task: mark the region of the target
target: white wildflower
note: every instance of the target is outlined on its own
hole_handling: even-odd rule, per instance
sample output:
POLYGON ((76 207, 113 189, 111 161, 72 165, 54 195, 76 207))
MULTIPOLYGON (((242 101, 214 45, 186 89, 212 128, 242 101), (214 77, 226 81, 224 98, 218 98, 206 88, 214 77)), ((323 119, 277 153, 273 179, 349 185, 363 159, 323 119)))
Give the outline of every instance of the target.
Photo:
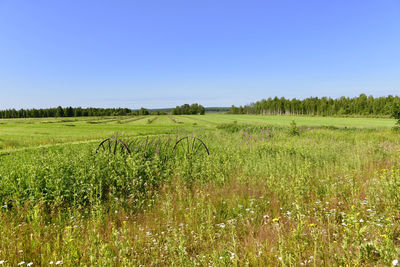
POLYGON ((396 259, 392 261, 392 265, 395 266, 399 265, 399 261, 396 259))
POLYGON ((216 225, 220 227, 220 228, 224 228, 227 226, 223 223, 218 224, 216 225))
POLYGON ((26 263, 23 261, 20 262, 16 265, 20 266, 26 263))

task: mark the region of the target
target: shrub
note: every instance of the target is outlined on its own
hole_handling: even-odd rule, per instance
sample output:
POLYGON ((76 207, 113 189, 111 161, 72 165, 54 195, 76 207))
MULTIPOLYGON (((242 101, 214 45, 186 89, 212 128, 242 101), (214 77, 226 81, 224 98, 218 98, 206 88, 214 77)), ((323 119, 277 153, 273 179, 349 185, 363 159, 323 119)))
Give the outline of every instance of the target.
POLYGON ((393 104, 392 113, 392 117, 397 121, 396 124, 399 125, 400 125, 400 102, 397 102, 393 104))
POLYGON ((290 125, 289 134, 291 136, 298 136, 300 135, 300 131, 296 124, 294 120, 293 119, 290 125))

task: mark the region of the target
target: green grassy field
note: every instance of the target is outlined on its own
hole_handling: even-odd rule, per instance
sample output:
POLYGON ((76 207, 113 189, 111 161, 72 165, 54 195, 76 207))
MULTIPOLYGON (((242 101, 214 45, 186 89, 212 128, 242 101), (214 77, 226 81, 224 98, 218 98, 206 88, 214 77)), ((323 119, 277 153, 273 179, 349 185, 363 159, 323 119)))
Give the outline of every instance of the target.
POLYGON ((179 124, 167 116, 123 117, 98 117, 76 118, 66 118, 58 119, 54 118, 34 119, 6 119, 0 121, 0 150, 10 150, 32 146, 74 142, 96 140, 113 135, 129 135, 129 136, 176 132, 179 129, 214 128, 219 124, 235 122, 245 124, 270 125, 275 125, 288 126, 293 119, 300 126, 308 126, 312 127, 319 126, 353 127, 362 128, 371 128, 394 127, 394 120, 390 119, 362 118, 342 118, 320 117, 292 116, 273 116, 239 115, 211 114, 203 116, 197 115, 170 117, 179 119, 179 124), (149 121, 156 118, 153 122, 149 121))
POLYGON ((22 262, 43 265, 59 262, 67 266, 211 266, 241 265, 260 266, 387 266, 400 255, 400 134, 392 130, 395 120, 388 119, 272 116, 211 114, 203 116, 167 116, 62 118, 0 120, 0 265, 14 266, 22 262), (116 136, 127 142, 139 138, 130 148, 132 152, 129 156, 121 149, 115 155, 107 150, 95 153, 99 141, 111 136, 116 136), (204 141, 210 152, 209 156, 191 140, 174 150, 174 142, 182 136, 195 136, 204 141), (186 148, 192 144, 196 153, 188 154, 186 148), (294 120, 298 127, 289 125, 294 120), (140 139, 150 135, 152 139, 140 139))

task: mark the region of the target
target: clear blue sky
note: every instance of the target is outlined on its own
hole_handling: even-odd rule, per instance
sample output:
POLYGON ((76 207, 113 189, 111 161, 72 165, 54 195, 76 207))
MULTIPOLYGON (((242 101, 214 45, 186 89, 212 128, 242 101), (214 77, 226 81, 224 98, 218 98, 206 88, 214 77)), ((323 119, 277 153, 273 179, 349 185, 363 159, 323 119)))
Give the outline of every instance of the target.
POLYGON ((147 108, 170 107, 186 103, 198 102, 206 106, 225 106, 245 104, 265 98, 279 96, 303 98, 311 96, 355 96, 364 93, 376 96, 400 94, 400 0, 336 0, 332 1, 316 0, 266 0, 262 1, 244 0, 174 0, 116 1, 88 0, 0 0, 0 109, 65 106, 79 106, 147 108))

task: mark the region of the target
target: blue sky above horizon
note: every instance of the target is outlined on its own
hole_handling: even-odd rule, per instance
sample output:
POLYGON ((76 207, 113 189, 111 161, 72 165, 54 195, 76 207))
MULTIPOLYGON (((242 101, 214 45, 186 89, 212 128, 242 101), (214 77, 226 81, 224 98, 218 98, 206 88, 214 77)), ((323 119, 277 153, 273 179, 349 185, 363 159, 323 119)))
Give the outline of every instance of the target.
POLYGON ((58 106, 160 108, 196 102, 206 106, 220 106, 241 105, 270 97, 304 98, 312 96, 357 96, 362 93, 377 96, 400 95, 400 2, 396 0, 310 1, 285 0, 279 1, 194 0, 144 1, 86 1, 0 0, 0 109, 11 108, 42 108, 58 106))

